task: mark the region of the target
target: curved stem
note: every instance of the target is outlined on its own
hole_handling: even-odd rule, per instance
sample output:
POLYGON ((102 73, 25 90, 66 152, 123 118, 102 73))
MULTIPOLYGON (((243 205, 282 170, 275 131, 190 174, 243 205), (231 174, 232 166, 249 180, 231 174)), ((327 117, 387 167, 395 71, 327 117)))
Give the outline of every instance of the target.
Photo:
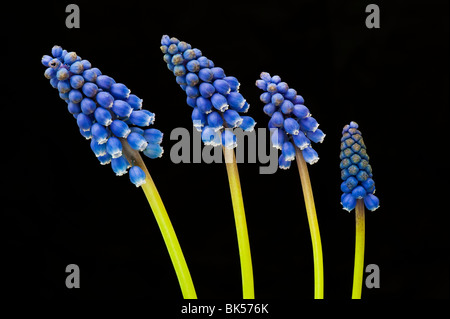
POLYGON ((322 248, 320 234, 314 201, 312 189, 307 166, 301 151, 296 146, 296 160, 301 181, 304 198, 312 243, 314 266, 314 284, 315 288, 314 297, 316 299, 323 299, 324 289, 323 261, 322 252, 322 248))
POLYGON ((126 140, 122 139, 123 153, 130 163, 132 165, 138 166, 146 173, 146 183, 141 186, 150 205, 162 235, 168 251, 179 282, 184 299, 197 299, 196 293, 189 270, 182 251, 175 232, 172 225, 161 198, 148 170, 145 165, 139 153, 130 147, 126 140))
POLYGON ((355 211, 356 230, 355 247, 354 275, 353 282, 352 299, 361 299, 362 287, 363 276, 364 268, 364 259, 365 237, 365 216, 364 199, 358 199, 355 211))
POLYGON ((238 170, 234 152, 234 150, 223 147, 223 149, 226 165, 232 200, 237 235, 240 258, 242 282, 243 296, 244 299, 254 299, 254 290, 253 273, 250 247, 243 201, 238 170))

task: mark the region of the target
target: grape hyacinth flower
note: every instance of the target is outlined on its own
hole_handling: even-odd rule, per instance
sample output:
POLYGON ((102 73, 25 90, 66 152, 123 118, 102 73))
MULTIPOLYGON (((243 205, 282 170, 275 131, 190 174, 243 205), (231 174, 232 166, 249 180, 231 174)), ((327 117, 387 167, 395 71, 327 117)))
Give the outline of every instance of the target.
POLYGON ((239 91, 240 82, 234 77, 226 75, 223 69, 214 65, 213 61, 204 56, 200 50, 183 41, 164 35, 161 40, 161 50, 164 55, 163 59, 166 63, 168 68, 176 76, 176 81, 185 92, 187 104, 192 107, 192 119, 194 127, 202 133, 202 141, 207 145, 217 146, 222 145, 227 148, 236 148, 234 133, 230 130, 224 130, 239 127, 246 131, 253 131, 256 122, 249 116, 242 115, 248 111, 249 105, 239 91))
POLYGON ((191 117, 195 128, 202 133, 201 138, 205 145, 222 146, 225 159, 233 205, 240 256, 243 293, 243 299, 254 299, 253 273, 247 228, 239 177, 234 151, 237 144, 236 136, 232 130, 239 126, 242 130, 252 132, 256 123, 252 117, 243 115, 249 108, 249 104, 239 92, 239 82, 234 76, 227 76, 222 68, 216 67, 213 61, 204 56, 200 50, 183 41, 164 35, 161 40, 161 50, 164 55, 162 59, 166 62, 168 69, 176 76, 176 81, 186 94, 186 103, 193 108, 191 117))
POLYGON ((312 142, 317 143, 322 143, 326 135, 318 128, 319 124, 311 115, 308 108, 304 104, 304 100, 302 96, 297 94, 296 90, 289 87, 286 82, 282 82, 280 77, 276 75, 272 76, 266 72, 262 72, 259 79, 256 82, 256 86, 265 92, 261 94, 260 99, 265 105, 263 109, 264 113, 271 117, 268 125, 270 130, 275 132, 272 137, 272 146, 283 151, 279 160, 279 167, 283 169, 289 169, 291 160, 292 162, 295 158, 294 146, 298 148, 301 152, 305 161, 311 165, 317 162, 319 159, 317 152, 312 148, 312 142))
POLYGON ((161 131, 147 126, 154 124, 155 114, 142 108, 142 99, 133 94, 124 84, 116 82, 112 77, 105 75, 97 68, 93 67, 89 61, 83 59, 74 52, 69 52, 58 46, 54 46, 51 51, 51 55, 43 55, 41 62, 47 68, 43 75, 50 80, 51 87, 58 89, 60 98, 66 102, 68 110, 76 120, 81 136, 91 140, 90 145, 91 149, 102 165, 110 164, 116 175, 120 176, 129 172, 129 179, 137 187, 142 187, 152 209, 159 226, 178 276, 183 295, 187 298, 196 298, 194 287, 181 249, 167 213, 157 190, 139 152, 153 159, 162 156, 163 152, 161 145, 163 135, 161 131))
POLYGON ((341 186, 342 193, 341 203, 344 209, 350 212, 356 207, 357 200, 362 199, 366 208, 372 211, 376 210, 379 206, 379 199, 374 195, 375 191, 375 183, 373 179, 372 169, 369 160, 366 149, 361 133, 358 129, 358 123, 353 122, 345 126, 342 132, 340 160, 341 175, 342 181, 341 186))
MULTIPOLYGON (((112 78, 103 74, 98 68, 94 68, 88 60, 84 60, 74 52, 68 52, 57 45, 52 50, 52 56, 45 55, 42 59, 42 64, 47 67, 44 74, 54 88, 58 89, 60 96, 68 105, 68 110, 75 118, 81 133, 86 139, 91 139, 91 147, 102 165, 111 163, 114 172, 119 176, 127 173, 131 166, 136 166, 122 151, 124 142, 128 143, 133 150, 141 152, 151 158, 161 157, 164 149, 160 146, 161 140, 157 143, 145 140, 146 127, 153 124, 155 119, 155 114, 146 110, 142 110, 142 100, 135 95, 122 83, 118 83, 112 78), (139 133, 131 133, 134 127, 143 128, 139 133), (153 149, 157 148, 159 152, 145 152, 146 148, 153 149)), ((145 172, 138 166, 130 171, 130 180, 138 187, 146 182, 145 172)), ((158 131, 162 138, 162 133, 158 131)))
POLYGON ((271 138, 272 146, 282 151, 279 157, 279 167, 283 169, 289 169, 292 161, 295 159, 297 164, 301 181, 309 225, 312 244, 313 248, 315 299, 323 299, 324 282, 323 281, 323 266, 322 247, 319 228, 311 184, 308 171, 307 163, 311 165, 317 162, 319 159, 317 152, 311 146, 312 142, 316 143, 323 142, 325 135, 322 130, 318 129, 319 124, 311 115, 308 108, 304 104, 304 100, 302 96, 297 94, 296 90, 289 87, 287 83, 282 81, 278 75, 272 76, 266 72, 262 72, 259 79, 255 83, 258 88, 264 91, 260 96, 260 100, 265 104, 263 110, 270 118, 268 126, 272 133, 271 138))
POLYGON ((375 191, 375 184, 373 178, 372 169, 369 163, 369 157, 367 154, 366 147, 356 122, 352 122, 348 125, 344 126, 342 133, 340 159, 341 177, 343 181, 341 184, 341 189, 343 193, 341 197, 341 203, 344 209, 350 212, 355 208, 355 222, 356 226, 354 271, 352 299, 361 299, 364 266, 365 218, 365 211, 364 206, 368 209, 372 211, 376 210, 379 206, 379 199, 374 195, 375 191))

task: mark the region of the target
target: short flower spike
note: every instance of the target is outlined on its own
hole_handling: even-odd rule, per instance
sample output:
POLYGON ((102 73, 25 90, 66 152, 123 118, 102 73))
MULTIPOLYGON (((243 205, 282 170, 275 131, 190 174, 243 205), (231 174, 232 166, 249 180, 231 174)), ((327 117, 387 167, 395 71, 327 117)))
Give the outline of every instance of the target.
POLYGON ((340 160, 341 176, 343 181, 340 186, 343 193, 341 199, 341 203, 344 209, 350 212, 355 208, 358 199, 363 199, 366 208, 372 211, 376 210, 379 206, 379 199, 374 195, 375 191, 375 183, 373 179, 372 169, 369 163, 369 156, 367 155, 366 146, 363 140, 361 133, 358 129, 358 123, 353 122, 345 126, 342 132, 340 160))
MULTIPOLYGON (((53 87, 58 89, 60 97, 67 103, 68 110, 75 118, 81 134, 87 139, 91 139, 91 148, 102 165, 111 163, 114 171, 117 175, 126 174, 130 165, 127 159, 122 154, 122 144, 125 139, 134 150, 142 152, 146 155, 151 154, 151 158, 161 157, 164 151, 160 145, 162 138, 162 133, 154 128, 150 129, 146 127, 154 123, 155 114, 146 110, 142 110, 142 100, 135 95, 122 83, 118 83, 112 78, 104 74, 97 68, 93 68, 89 60, 84 60, 74 52, 68 52, 59 46, 53 46, 52 51, 52 56, 44 55, 41 62, 46 68, 44 75, 53 87)), ((130 179, 137 187, 145 183, 145 173, 137 167, 132 170, 130 179)))
POLYGON ((279 161, 279 167, 283 169, 287 169, 291 166, 286 163, 295 159, 295 153, 291 151, 294 149, 294 145, 298 147, 307 163, 312 165, 319 160, 318 154, 312 147, 310 142, 318 143, 322 143, 326 135, 318 128, 319 124, 311 115, 307 107, 305 106, 303 97, 297 94, 296 90, 289 88, 287 83, 281 82, 281 78, 277 75, 273 76, 266 72, 262 72, 259 80, 256 81, 256 86, 265 92, 261 94, 260 99, 265 105, 263 111, 271 118, 268 125, 270 129, 278 129, 272 138, 272 145, 277 148, 282 150, 279 161))
POLYGON ((238 144, 234 142, 233 132, 225 133, 224 128, 232 128, 239 127, 246 131, 253 131, 256 123, 252 117, 240 115, 247 112, 249 108, 249 104, 239 92, 239 82, 234 76, 226 76, 223 69, 214 65, 213 61, 202 55, 200 50, 183 41, 164 35, 161 40, 161 50, 164 55, 163 59, 167 64, 168 69, 173 72, 176 77, 176 81, 186 93, 187 97, 186 103, 193 108, 192 115, 192 120, 196 129, 202 132, 202 141, 207 145, 217 146, 222 145, 227 148, 234 148, 238 144))

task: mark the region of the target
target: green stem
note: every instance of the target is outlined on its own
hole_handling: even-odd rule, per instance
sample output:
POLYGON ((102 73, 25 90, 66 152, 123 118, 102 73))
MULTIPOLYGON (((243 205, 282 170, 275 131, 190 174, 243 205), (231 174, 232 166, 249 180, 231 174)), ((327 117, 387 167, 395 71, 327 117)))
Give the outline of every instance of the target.
POLYGON ((254 290, 253 273, 250 247, 243 201, 238 170, 234 152, 234 150, 223 147, 223 149, 231 194, 235 220, 238 243, 240 258, 243 295, 243 299, 254 299, 254 290))
POLYGON ((172 225, 161 198, 148 170, 145 165, 139 153, 131 148, 124 138, 122 140, 123 152, 131 165, 139 166, 146 173, 146 183, 141 186, 150 205, 162 235, 168 251, 179 282, 183 297, 186 299, 197 299, 196 293, 189 270, 182 251, 175 232, 172 225))
POLYGON ((314 271, 314 284, 315 288, 314 297, 316 299, 323 299, 324 289, 323 261, 322 252, 322 248, 320 234, 314 201, 312 189, 307 166, 301 151, 296 146, 296 160, 301 181, 309 225, 313 251, 314 271))
POLYGON ((364 268, 364 259, 365 237, 365 212, 364 203, 363 199, 358 199, 355 211, 356 230, 355 247, 355 252, 354 275, 353 282, 352 299, 361 299, 362 287, 363 276, 364 268))

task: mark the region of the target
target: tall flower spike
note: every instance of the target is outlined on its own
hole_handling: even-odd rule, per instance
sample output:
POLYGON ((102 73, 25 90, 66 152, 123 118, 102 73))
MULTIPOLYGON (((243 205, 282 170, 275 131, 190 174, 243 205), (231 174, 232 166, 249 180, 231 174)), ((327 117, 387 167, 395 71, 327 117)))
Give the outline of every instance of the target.
MULTIPOLYGON (((290 88, 286 82, 282 82, 280 77, 276 75, 272 77, 268 72, 262 72, 259 80, 256 81, 256 86, 265 92, 260 95, 260 100, 265 104, 264 111, 267 115, 271 117, 269 124, 269 129, 277 129, 286 134, 287 138, 284 142, 290 144, 299 148, 306 162, 311 165, 317 162, 319 159, 317 152, 311 146, 311 142, 318 143, 322 143, 326 135, 318 128, 319 124, 311 115, 308 109, 304 104, 304 99, 294 89, 290 88)), ((286 169, 290 167, 284 162, 294 160, 296 156, 292 156, 292 152, 286 153, 283 149, 279 162, 280 168, 286 169)), ((273 146, 279 149, 279 145, 276 141, 273 146)), ((286 146, 286 151, 292 151, 291 147, 286 146)))
MULTIPOLYGON (((154 114, 142 109, 142 100, 135 95, 122 83, 118 83, 112 78, 101 73, 99 69, 93 68, 90 62, 82 59, 74 52, 69 53, 58 46, 54 46, 52 50, 52 57, 46 55, 42 59, 42 64, 47 67, 44 76, 51 81, 52 86, 58 89, 61 97, 68 105, 68 110, 76 119, 82 135, 87 139, 92 138, 96 143, 101 145, 107 143, 106 152, 114 159, 122 156, 122 145, 133 127, 146 127, 154 123, 154 114)), ((141 133, 141 136, 131 136, 127 142, 137 146, 133 148, 145 153, 147 147, 160 150, 156 156, 153 151, 153 158, 162 156, 163 149, 146 142, 141 133)), ((128 165, 119 166, 120 160, 113 160, 114 171, 118 176, 127 173, 128 165)), ((145 183, 145 178, 140 174, 141 179, 130 176, 130 180, 138 187, 145 183)), ((94 154, 98 157, 105 155, 95 147, 94 154)), ((161 140, 154 140, 155 144, 161 144, 161 140)), ((103 159, 99 158, 101 164, 105 163, 103 159)), ((139 171, 135 168, 134 175, 139 171)))
POLYGON ((263 110, 270 118, 268 126, 272 133, 271 138, 272 146, 282 151, 278 161, 279 168, 286 170, 290 168, 292 160, 296 160, 302 186, 310 232, 313 251, 314 275, 314 295, 315 299, 323 299, 324 284, 322 248, 319 228, 307 163, 312 164, 318 161, 318 154, 311 146, 311 142, 322 142, 325 135, 318 127, 317 121, 311 117, 308 109, 304 104, 304 100, 294 89, 290 88, 287 83, 281 81, 281 79, 278 75, 272 76, 266 72, 262 72, 259 79, 256 82, 256 86, 260 89, 264 91, 260 96, 260 100, 265 104, 263 110))
POLYGON ((81 135, 87 139, 92 139, 90 145, 92 150, 102 165, 111 164, 113 171, 119 176, 129 172, 130 181, 137 187, 141 187, 150 205, 161 232, 178 278, 182 293, 184 298, 193 299, 197 298, 194 286, 182 251, 170 220, 158 191, 141 157, 140 152, 152 158, 162 157, 163 150, 160 145, 163 133, 154 128, 144 129, 149 125, 154 123, 155 115, 147 110, 142 110, 142 100, 135 95, 122 83, 118 83, 112 78, 102 74, 98 68, 93 68, 90 62, 82 59, 74 52, 69 53, 58 46, 54 46, 52 50, 52 56, 44 55, 41 62, 47 68, 44 75, 49 80, 53 88, 57 88, 60 96, 68 105, 68 110, 74 117, 79 128, 81 135))
MULTIPOLYGON (((245 131, 253 131, 256 122, 251 117, 247 116, 245 118, 240 114, 248 112, 249 105, 239 91, 239 81, 234 77, 230 76, 226 76, 223 69, 214 65, 213 61, 205 57, 199 49, 194 48, 189 44, 183 41, 164 35, 161 40, 161 50, 164 55, 163 59, 167 64, 168 69, 173 72, 176 77, 176 81, 186 93, 187 97, 187 104, 195 109, 192 112, 192 119, 195 127, 198 131, 209 130, 211 128, 222 135, 221 140, 225 141, 229 141, 229 135, 234 133, 225 133, 225 128, 231 128, 240 127, 245 131), (222 118, 222 121, 217 119, 222 118)), ((221 144, 227 148, 233 148, 238 144, 234 143, 221 144)), ((207 139, 205 143, 210 143, 209 139, 207 139)), ((208 144, 216 146, 215 144, 208 144)))
POLYGON ((350 212, 355 208, 355 248, 354 271, 352 295, 352 299, 361 299, 364 266, 365 232, 365 211, 364 207, 372 211, 376 210, 379 206, 379 199, 374 195, 375 189, 375 184, 365 145, 360 131, 356 122, 352 122, 348 125, 345 125, 342 132, 340 160, 341 176, 343 181, 341 184, 341 189, 343 193, 341 197, 341 203, 344 209, 350 212))
POLYGON ((234 151, 237 144, 236 137, 232 129, 238 127, 250 132, 254 130, 255 120, 249 116, 240 116, 249 110, 249 104, 239 92, 239 82, 235 77, 227 76, 222 68, 216 67, 213 62, 204 56, 200 50, 183 41, 164 35, 161 40, 161 50, 164 55, 163 59, 167 64, 168 69, 176 76, 176 81, 187 94, 186 103, 193 108, 191 117, 195 128, 202 132, 201 137, 204 145, 218 146, 222 145, 227 171, 233 205, 240 257, 243 295, 243 299, 254 299, 253 271, 248 234, 238 171, 234 151))

